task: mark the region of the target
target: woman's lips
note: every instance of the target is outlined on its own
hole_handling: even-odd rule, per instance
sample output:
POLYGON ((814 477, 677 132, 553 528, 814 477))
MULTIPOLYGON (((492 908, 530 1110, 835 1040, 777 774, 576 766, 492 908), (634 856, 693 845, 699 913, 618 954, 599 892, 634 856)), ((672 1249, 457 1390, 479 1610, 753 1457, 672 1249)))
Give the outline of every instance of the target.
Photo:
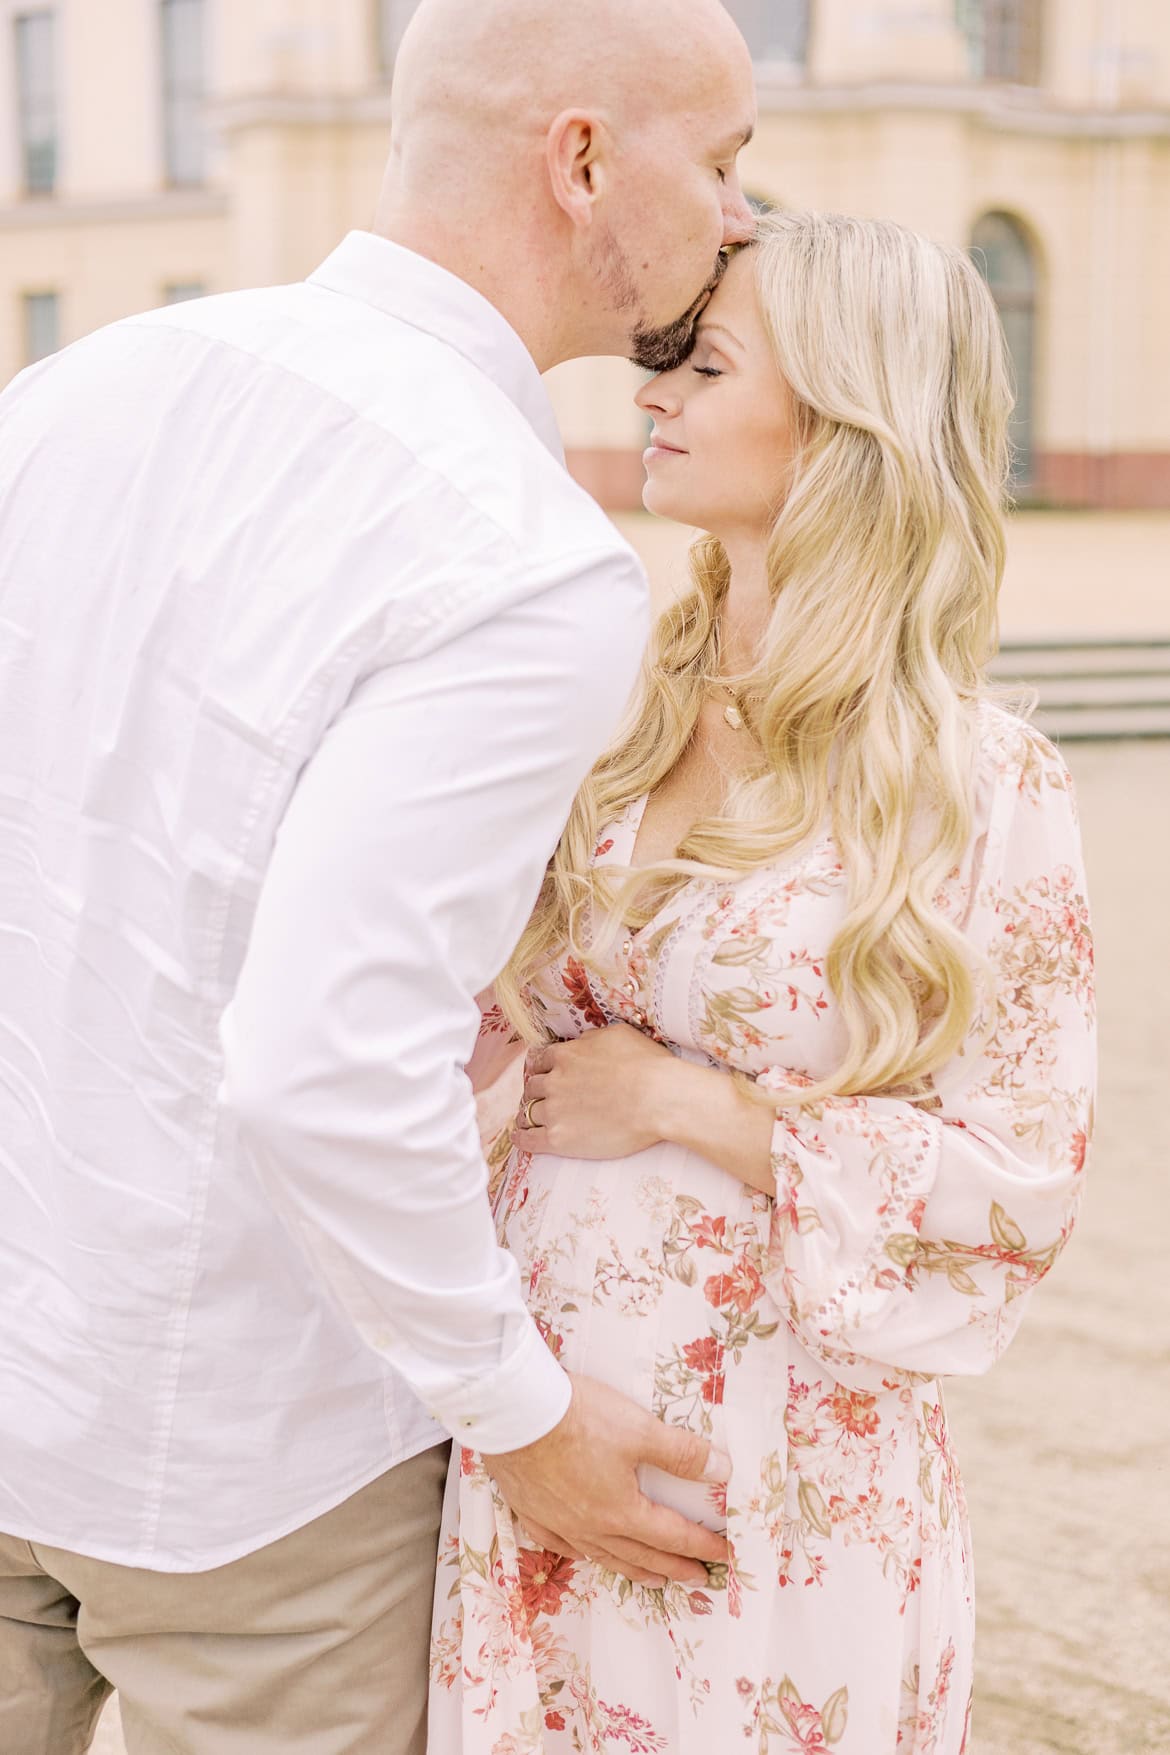
POLYGON ((687 455, 681 448, 671 445, 657 436, 652 439, 651 444, 644 454, 643 461, 647 464, 665 457, 687 455))

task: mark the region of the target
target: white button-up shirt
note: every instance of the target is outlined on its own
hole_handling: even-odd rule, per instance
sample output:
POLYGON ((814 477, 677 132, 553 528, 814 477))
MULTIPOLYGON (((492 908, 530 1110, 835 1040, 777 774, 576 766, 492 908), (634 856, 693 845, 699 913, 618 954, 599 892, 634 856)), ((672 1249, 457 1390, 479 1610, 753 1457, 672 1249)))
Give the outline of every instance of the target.
POLYGON ((492 981, 521 931, 578 783, 617 725, 648 631, 642 568, 601 512, 566 476, 552 412, 533 360, 497 310, 441 268, 369 234, 353 233, 307 283, 177 306, 112 326, 20 376, 0 400, 0 1531, 161 1571, 210 1568, 279 1538, 450 1431, 488 1453, 518 1447, 548 1432, 567 1408, 568 1384, 524 1310, 515 1265, 496 1246, 466 1065, 480 1018, 473 995, 492 981))

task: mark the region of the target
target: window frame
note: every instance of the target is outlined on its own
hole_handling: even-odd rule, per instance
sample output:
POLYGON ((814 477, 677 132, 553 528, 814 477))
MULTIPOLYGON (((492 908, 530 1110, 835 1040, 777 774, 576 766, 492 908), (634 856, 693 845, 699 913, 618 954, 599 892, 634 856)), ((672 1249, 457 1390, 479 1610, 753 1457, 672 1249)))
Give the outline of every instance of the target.
POLYGON ((206 124, 209 9, 205 0, 157 0, 157 14, 163 182, 168 189, 204 188, 208 179, 209 142, 206 124), (199 65, 195 76, 175 76, 177 18, 184 9, 198 16, 199 65))
POLYGON ((23 195, 38 200, 57 194, 60 165, 59 11, 56 5, 31 3, 15 7, 10 14, 20 184, 23 195), (27 52, 29 27, 42 24, 47 27, 47 48, 45 52, 45 90, 32 91, 29 70, 34 56, 27 52), (35 156, 38 151, 46 153, 47 171, 38 175, 35 156), (43 135, 37 124, 48 129, 43 135))
POLYGON ((61 333, 62 296, 59 289, 43 287, 23 290, 21 294, 22 314, 22 346, 23 362, 25 367, 36 364, 58 352, 63 344, 61 333), (52 315, 53 345, 39 351, 33 344, 35 325, 34 311, 37 306, 51 305, 52 315))

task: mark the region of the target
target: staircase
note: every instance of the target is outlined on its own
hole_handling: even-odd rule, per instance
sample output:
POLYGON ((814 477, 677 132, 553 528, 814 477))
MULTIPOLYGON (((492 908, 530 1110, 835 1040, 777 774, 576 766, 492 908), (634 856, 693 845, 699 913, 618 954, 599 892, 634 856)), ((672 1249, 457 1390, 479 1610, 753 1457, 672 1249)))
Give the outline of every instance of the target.
POLYGON ((1034 691, 1038 704, 1030 717, 1040 730, 1058 742, 1170 737, 1170 638, 1101 640, 1004 641, 990 674, 995 683, 1034 691))

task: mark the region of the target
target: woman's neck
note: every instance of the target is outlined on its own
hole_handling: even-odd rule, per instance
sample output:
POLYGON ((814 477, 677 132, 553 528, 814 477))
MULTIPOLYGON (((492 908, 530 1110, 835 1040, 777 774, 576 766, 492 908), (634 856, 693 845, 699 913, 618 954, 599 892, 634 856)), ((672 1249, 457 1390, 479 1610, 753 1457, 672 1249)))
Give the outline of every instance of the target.
POLYGON ((771 617, 773 606, 768 580, 766 544, 755 537, 723 541, 731 569, 729 590, 721 612, 722 669, 728 675, 741 675, 752 669, 763 637, 771 617))

